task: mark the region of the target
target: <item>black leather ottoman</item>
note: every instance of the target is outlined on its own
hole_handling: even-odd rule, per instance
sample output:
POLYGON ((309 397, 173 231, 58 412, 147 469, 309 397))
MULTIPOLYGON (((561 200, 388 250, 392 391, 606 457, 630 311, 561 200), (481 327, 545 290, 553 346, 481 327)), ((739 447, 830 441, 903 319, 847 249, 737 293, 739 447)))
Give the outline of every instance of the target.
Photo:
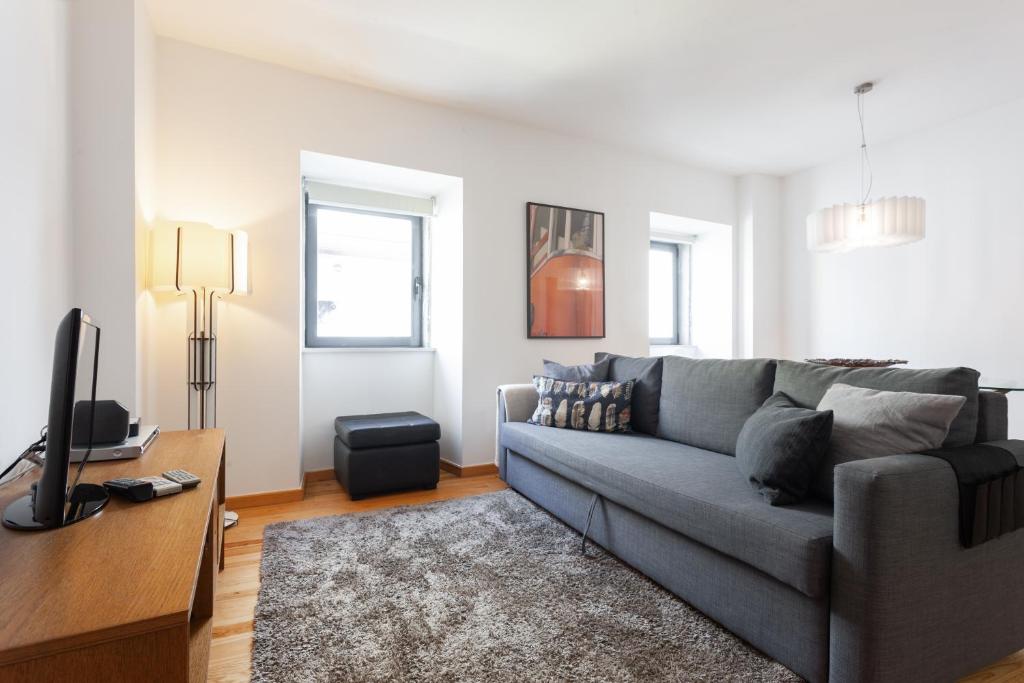
POLYGON ((370 415, 340 416, 335 421, 334 461, 336 477, 354 501, 370 494, 410 488, 435 489, 439 479, 439 449, 440 427, 436 422, 416 412, 404 412, 370 415))

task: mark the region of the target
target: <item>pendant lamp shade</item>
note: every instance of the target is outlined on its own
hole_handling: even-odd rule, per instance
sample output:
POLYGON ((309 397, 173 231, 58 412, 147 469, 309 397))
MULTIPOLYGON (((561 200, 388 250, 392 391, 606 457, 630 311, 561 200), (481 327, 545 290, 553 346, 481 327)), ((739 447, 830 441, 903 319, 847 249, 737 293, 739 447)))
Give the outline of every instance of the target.
POLYGON ((816 252, 845 252, 864 247, 902 245, 923 239, 925 235, 925 200, 918 197, 889 197, 863 204, 840 204, 818 210, 807 217, 807 248, 816 252))
POLYGON ((865 82, 856 86, 853 91, 857 98, 857 108, 861 138, 860 152, 861 170, 860 176, 861 194, 858 204, 838 204, 815 211, 807 216, 807 249, 816 252, 845 252, 864 247, 891 246, 906 244, 923 239, 925 235, 925 200, 919 197, 889 197, 871 201, 869 196, 874 183, 865 131, 863 97, 874 89, 873 82, 865 82))

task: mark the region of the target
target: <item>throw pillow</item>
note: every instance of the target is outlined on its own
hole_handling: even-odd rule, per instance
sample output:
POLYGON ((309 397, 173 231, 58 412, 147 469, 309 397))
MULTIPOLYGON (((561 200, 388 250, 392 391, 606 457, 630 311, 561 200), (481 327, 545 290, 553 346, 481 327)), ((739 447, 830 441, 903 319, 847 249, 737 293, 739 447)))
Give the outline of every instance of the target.
POLYGON ((594 355, 596 363, 606 359, 610 362, 608 378, 613 381, 622 382, 629 380, 635 380, 632 410, 632 427, 637 431, 656 436, 658 431, 660 402, 662 386, 662 373, 663 361, 661 357, 635 358, 600 352, 594 355))
POLYGON ((548 360, 543 360, 543 376, 555 379, 582 382, 603 382, 609 380, 609 368, 610 362, 607 358, 591 364, 584 364, 572 366, 567 366, 548 360))
POLYGON ((827 390, 817 407, 819 411, 831 409, 834 413, 834 424, 828 453, 822 465, 813 490, 816 495, 832 501, 834 485, 834 467, 845 462, 897 454, 903 454, 941 447, 954 420, 967 400, 964 396, 903 392, 895 392, 867 389, 836 383, 827 390))
POLYGON ((766 400, 745 422, 738 437, 736 448, 736 460, 740 470, 772 506, 798 503, 806 497, 827 450, 833 422, 833 411, 817 411, 797 406, 785 393, 777 392, 766 400))
POLYGON ((630 380, 626 382, 585 382, 565 381, 548 377, 534 376, 533 381, 539 396, 537 408, 528 422, 543 426, 592 431, 619 432, 630 431, 631 402, 634 382, 630 380))

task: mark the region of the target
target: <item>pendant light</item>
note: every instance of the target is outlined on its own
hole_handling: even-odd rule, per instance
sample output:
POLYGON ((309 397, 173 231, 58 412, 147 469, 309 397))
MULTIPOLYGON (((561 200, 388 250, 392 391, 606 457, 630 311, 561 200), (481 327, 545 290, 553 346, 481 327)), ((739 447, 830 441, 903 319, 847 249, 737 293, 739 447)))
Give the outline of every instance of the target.
POLYGON ((863 97, 873 89, 873 82, 859 84, 854 90, 856 96, 861 135, 861 192, 859 204, 839 204, 816 211, 807 217, 807 245, 809 250, 819 252, 844 252, 863 247, 890 246, 905 244, 923 239, 925 234, 925 200, 918 197, 889 197, 871 201, 870 194, 873 180, 865 133, 863 97))

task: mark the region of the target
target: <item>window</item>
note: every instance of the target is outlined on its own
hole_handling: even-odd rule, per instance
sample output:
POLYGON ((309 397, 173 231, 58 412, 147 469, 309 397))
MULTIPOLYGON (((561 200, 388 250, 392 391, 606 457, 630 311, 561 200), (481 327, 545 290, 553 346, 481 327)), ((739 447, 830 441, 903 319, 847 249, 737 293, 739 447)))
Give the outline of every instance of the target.
POLYGON ((683 243, 651 241, 649 256, 649 336, 651 345, 687 345, 690 340, 689 304, 690 300, 690 245, 683 243))
POLYGON ((351 209, 310 203, 307 197, 306 228, 306 346, 311 347, 356 347, 421 346, 423 285, 422 269, 423 231, 422 218, 415 216, 351 209))

